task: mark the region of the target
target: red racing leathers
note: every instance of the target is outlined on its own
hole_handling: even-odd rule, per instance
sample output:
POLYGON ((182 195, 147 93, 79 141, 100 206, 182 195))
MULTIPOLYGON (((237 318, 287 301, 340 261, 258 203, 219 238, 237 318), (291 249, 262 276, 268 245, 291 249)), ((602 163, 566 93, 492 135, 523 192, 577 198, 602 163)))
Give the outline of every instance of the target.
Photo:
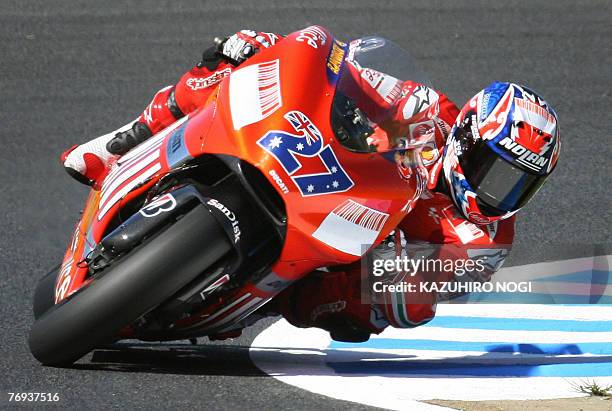
MULTIPOLYGON (((514 217, 495 224, 477 226, 463 218, 446 192, 444 178, 439 178, 442 167, 443 145, 459 112, 458 108, 444 95, 424 86, 410 81, 402 82, 371 69, 359 67, 357 62, 345 65, 352 75, 339 87, 365 111, 368 117, 377 125, 370 141, 382 150, 395 143, 397 138, 431 137, 420 155, 429 175, 427 188, 408 216, 402 221, 393 237, 376 249, 384 249, 389 241, 394 243, 393 251, 399 256, 404 247, 409 255, 427 245, 430 249, 427 253, 429 257, 459 260, 490 256, 487 272, 479 274, 483 282, 501 265, 514 236, 514 217)), ((367 337, 371 333, 380 333, 386 326, 411 327, 425 323, 434 317, 436 304, 439 298, 451 298, 434 291, 414 293, 384 293, 373 300, 363 298, 362 283, 372 281, 364 272, 362 263, 357 263, 350 266, 331 268, 327 271, 317 271, 287 289, 271 303, 271 308, 280 313, 293 324, 300 327, 316 326, 331 331, 334 338, 352 340, 352 335, 334 333, 335 328, 362 331, 367 337)), ((183 75, 175 85, 160 89, 137 120, 146 124, 153 134, 158 132, 178 119, 204 105, 217 84, 236 67, 221 59, 205 60, 183 75)), ((453 273, 438 273, 435 280, 458 280, 453 273)), ((424 279, 420 272, 408 279, 414 282, 424 279)))
POLYGON ((461 270, 460 275, 445 271, 428 270, 410 275, 396 273, 391 283, 410 282, 417 285, 416 292, 384 292, 372 295, 372 264, 361 262, 349 266, 331 268, 326 272, 315 272, 286 291, 278 298, 281 312, 292 324, 303 327, 316 326, 329 330, 334 338, 349 340, 362 338, 359 334, 347 335, 347 330, 365 330, 369 333, 379 333, 388 325, 400 328, 414 327, 426 323, 435 316, 436 303, 440 300, 451 299, 463 293, 449 292, 421 291, 418 283, 445 282, 459 283, 488 281, 493 273, 499 269, 508 253, 514 237, 514 216, 498 223, 477 226, 463 218, 447 193, 444 180, 441 176, 444 144, 459 110, 446 96, 422 85, 408 81, 399 84, 399 88, 393 85, 394 79, 370 69, 364 69, 354 64, 346 66, 355 73, 350 78, 354 84, 341 90, 359 102, 357 106, 364 108, 368 117, 379 122, 372 141, 382 149, 399 137, 411 139, 430 137, 421 154, 421 159, 428 172, 427 186, 411 212, 400 224, 394 235, 370 252, 370 257, 391 259, 395 256, 423 257, 433 260, 461 263, 468 260, 481 260, 483 270, 461 270), (342 329, 342 334, 335 333, 335 329, 342 329))

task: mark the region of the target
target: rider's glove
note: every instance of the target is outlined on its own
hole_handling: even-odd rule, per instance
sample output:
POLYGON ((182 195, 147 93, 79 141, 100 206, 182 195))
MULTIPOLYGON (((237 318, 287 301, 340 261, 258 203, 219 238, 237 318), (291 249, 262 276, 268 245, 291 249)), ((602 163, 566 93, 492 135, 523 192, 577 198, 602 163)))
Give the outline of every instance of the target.
POLYGON ((234 64, 237 65, 241 63, 258 52, 262 48, 267 48, 275 44, 279 37, 272 33, 257 32, 250 30, 241 30, 241 31, 229 37, 219 45, 219 52, 225 59, 234 64))

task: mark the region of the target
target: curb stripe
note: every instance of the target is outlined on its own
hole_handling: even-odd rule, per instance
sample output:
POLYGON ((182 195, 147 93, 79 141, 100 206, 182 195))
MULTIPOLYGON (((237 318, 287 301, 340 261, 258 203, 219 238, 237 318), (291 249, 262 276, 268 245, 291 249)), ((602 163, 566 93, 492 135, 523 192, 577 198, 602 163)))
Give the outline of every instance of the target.
POLYGON ((357 362, 326 362, 336 373, 351 375, 352 374, 381 375, 400 375, 404 377, 427 375, 446 378, 453 378, 459 376, 496 377, 609 377, 612 369, 611 362, 575 364, 557 364, 543 365, 539 364, 527 365, 486 365, 475 363, 450 364, 446 362, 416 361, 396 361, 366 362, 361 361, 357 362))
MULTIPOLYGON (((508 353, 551 355, 579 355, 583 354, 612 355, 612 342, 607 342, 552 344, 505 342, 489 342, 455 341, 416 339, 371 338, 367 343, 345 343, 333 341, 329 344, 329 349, 384 349, 448 351, 466 351, 475 352, 508 353)), ((612 375, 612 364, 610 364, 610 372, 612 375)))
POLYGON ((550 331, 548 330, 574 332, 612 332, 612 321, 590 321, 568 320, 548 320, 516 318, 476 317, 458 316, 440 316, 423 326, 428 327, 428 326, 449 328, 475 329, 498 330, 550 331))

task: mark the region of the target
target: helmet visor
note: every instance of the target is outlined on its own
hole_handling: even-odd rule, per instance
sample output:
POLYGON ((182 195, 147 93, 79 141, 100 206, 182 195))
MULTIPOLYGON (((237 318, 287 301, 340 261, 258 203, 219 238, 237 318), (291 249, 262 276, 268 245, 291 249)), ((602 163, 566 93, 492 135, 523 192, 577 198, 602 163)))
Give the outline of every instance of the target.
POLYGON ((468 147, 463 147, 462 155, 459 156, 459 161, 467 181, 478 196, 480 208, 482 213, 490 216, 500 215, 517 210, 524 206, 539 189, 547 177, 529 173, 505 160, 498 154, 493 151, 484 140, 479 140, 468 147))

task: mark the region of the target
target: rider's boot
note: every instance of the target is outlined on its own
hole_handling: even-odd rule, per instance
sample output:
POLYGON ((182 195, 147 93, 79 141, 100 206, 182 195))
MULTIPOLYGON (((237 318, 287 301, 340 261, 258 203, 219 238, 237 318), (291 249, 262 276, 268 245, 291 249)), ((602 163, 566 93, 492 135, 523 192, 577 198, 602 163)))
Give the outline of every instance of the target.
POLYGON ((82 183, 89 185, 95 184, 108 168, 118 158, 150 137, 152 133, 146 124, 139 122, 133 122, 115 131, 96 138, 86 143, 79 145, 75 145, 61 155, 60 159, 69 175, 82 183))

